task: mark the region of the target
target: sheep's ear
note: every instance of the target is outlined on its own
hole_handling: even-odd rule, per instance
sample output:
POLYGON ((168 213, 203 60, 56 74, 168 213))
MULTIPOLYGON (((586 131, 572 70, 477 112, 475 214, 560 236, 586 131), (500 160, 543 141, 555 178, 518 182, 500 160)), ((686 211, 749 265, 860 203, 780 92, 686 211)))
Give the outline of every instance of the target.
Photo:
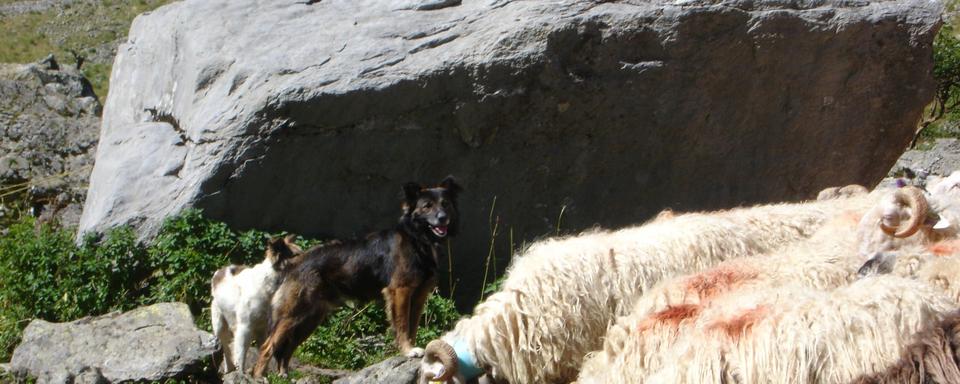
POLYGON ((947 218, 941 217, 939 221, 933 226, 933 229, 937 230, 949 228, 951 225, 951 223, 947 218))
POLYGON ((439 184, 440 187, 445 189, 450 196, 455 199, 458 195, 463 189, 456 181, 452 175, 449 175, 443 179, 439 184))
POLYGON ((858 276, 862 278, 871 275, 886 274, 892 272, 894 264, 896 260, 896 253, 889 253, 877 252, 874 256, 862 265, 858 272, 858 276))

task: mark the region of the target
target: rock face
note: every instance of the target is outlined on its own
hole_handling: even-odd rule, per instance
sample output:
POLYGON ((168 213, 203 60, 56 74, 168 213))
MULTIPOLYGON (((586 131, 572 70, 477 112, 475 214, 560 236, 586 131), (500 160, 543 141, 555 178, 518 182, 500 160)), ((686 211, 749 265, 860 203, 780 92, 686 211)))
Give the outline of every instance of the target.
MULTIPOLYGON (((101 107, 88 81, 71 66, 59 66, 51 56, 46 61, 27 65, 11 64, 0 64, 0 164, 0 192, 4 202, 15 201, 22 197, 26 198, 35 214, 45 218, 56 216, 63 225, 74 226, 78 224, 87 183, 93 164, 93 154, 97 144, 101 107)), ((0 215, 5 208, 0 203, 0 215)))
POLYGON ((39 383, 51 383, 139 381, 161 381, 168 378, 176 378, 200 372, 204 360, 209 358, 217 347, 214 336, 196 328, 187 305, 180 303, 162 303, 121 314, 117 313, 59 324, 36 320, 32 321, 25 330, 21 344, 15 349, 11 362, 12 371, 19 376, 29 375, 37 378, 39 383))
MULTIPOLYGON (((505 257, 509 247, 556 230, 578 230, 597 224, 610 227, 640 222, 665 207, 681 210, 709 209, 773 200, 808 198, 825 186, 850 183, 873 184, 880 180, 911 139, 922 108, 932 98, 931 43, 943 5, 929 0, 868 1, 864 0, 586 1, 395 1, 324 0, 319 2, 179 1, 136 19, 115 63, 96 162, 80 230, 95 231, 121 224, 134 224, 146 237, 156 232, 162 218, 192 205, 239 228, 280 229, 312 235, 346 236, 393 224, 399 214, 399 188, 407 180, 434 182, 451 173, 467 188, 461 199, 463 232, 453 243, 454 274, 478 274, 490 247, 492 227, 497 226, 496 255, 505 257)), ((478 277, 459 281, 458 293, 477 292, 478 277)))

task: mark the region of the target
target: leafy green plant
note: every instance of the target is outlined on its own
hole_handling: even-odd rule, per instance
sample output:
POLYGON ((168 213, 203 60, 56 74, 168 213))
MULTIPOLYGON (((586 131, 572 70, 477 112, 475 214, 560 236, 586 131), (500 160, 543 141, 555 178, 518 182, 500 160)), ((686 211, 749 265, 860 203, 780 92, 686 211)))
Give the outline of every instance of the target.
MULTIPOLYGON (((301 346, 296 355, 301 361, 314 365, 330 368, 354 370, 378 362, 391 355, 398 353, 383 305, 376 303, 371 303, 358 307, 349 303, 333 313, 301 346)), ((461 315, 456 309, 453 301, 433 293, 426 303, 417 336, 417 345, 422 346, 431 340, 440 337, 442 333, 452 328, 461 315)))
POLYGON ((960 103, 960 98, 957 93, 960 88, 960 40, 956 37, 953 24, 944 24, 934 41, 934 69, 933 74, 937 81, 937 88, 936 97, 930 112, 931 117, 937 119, 949 112, 953 112, 960 103))
POLYGON ((910 147, 927 148, 936 138, 960 137, 960 113, 957 109, 960 104, 960 40, 957 36, 954 18, 947 18, 946 22, 942 27, 935 38, 933 46, 933 58, 934 64, 933 75, 937 83, 935 98, 926 111, 926 117, 920 124, 920 130, 910 147))

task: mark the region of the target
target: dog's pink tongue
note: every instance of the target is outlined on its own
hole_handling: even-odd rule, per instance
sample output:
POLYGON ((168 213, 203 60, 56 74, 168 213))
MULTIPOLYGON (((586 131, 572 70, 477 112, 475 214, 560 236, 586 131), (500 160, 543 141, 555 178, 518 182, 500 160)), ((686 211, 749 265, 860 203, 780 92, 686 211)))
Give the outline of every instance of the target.
POLYGON ((433 229, 437 234, 442 236, 446 234, 447 232, 447 227, 445 226, 435 226, 437 227, 433 227, 433 229))

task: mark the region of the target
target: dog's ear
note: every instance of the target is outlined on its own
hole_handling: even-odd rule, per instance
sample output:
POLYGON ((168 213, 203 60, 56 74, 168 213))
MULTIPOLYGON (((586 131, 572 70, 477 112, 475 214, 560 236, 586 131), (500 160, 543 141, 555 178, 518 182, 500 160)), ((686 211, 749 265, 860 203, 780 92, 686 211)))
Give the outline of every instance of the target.
POLYGON ((420 184, 415 182, 409 182, 404 184, 402 190, 404 196, 403 199, 403 208, 405 213, 409 212, 416 206, 416 202, 419 197, 420 192, 422 188, 420 184))
POLYGON ((303 249, 295 243, 297 235, 293 234, 289 234, 283 238, 284 245, 290 251, 290 256, 294 256, 303 253, 303 249))
POLYGON ((296 235, 289 235, 285 237, 276 237, 268 240, 266 256, 275 267, 279 266, 282 262, 302 252, 301 248, 292 242, 296 235))
POLYGON ((444 188, 451 197, 451 198, 456 199, 458 195, 463 189, 456 181, 452 175, 447 175, 439 184, 440 187, 444 188))
POLYGON ((269 237, 266 241, 266 259, 275 264, 279 261, 280 257, 280 252, 284 247, 282 238, 278 237, 269 237))

